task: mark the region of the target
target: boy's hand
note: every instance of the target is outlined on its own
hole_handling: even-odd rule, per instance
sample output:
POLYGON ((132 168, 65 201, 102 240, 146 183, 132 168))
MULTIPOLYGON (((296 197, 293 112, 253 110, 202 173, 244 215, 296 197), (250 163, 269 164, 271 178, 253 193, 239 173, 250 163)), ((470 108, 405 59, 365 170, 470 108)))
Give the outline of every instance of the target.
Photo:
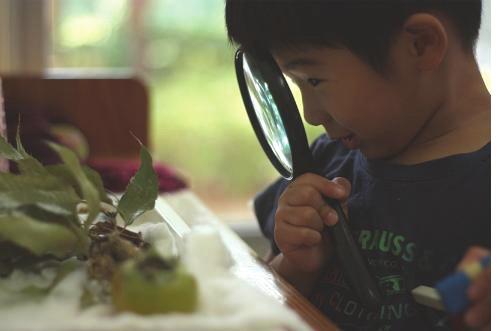
MULTIPOLYGON (((491 295, 490 291, 491 287, 491 267, 486 267, 473 281, 469 287, 467 293, 468 297, 471 302, 471 305, 465 313, 464 316, 465 323, 470 327, 480 330, 490 330, 490 299, 491 295)), ((459 270, 465 265, 477 261, 490 254, 490 250, 480 247, 475 246, 470 248, 458 266, 459 270)))
POLYGON ((314 273, 321 270, 329 259, 331 252, 331 245, 329 236, 325 232, 325 227, 335 225, 338 221, 337 213, 324 201, 322 195, 341 201, 345 214, 347 212, 344 204, 350 194, 351 186, 348 180, 339 176, 331 181, 315 174, 308 173, 301 176, 289 185, 280 197, 275 216, 275 241, 284 257, 296 268, 304 272, 314 273))

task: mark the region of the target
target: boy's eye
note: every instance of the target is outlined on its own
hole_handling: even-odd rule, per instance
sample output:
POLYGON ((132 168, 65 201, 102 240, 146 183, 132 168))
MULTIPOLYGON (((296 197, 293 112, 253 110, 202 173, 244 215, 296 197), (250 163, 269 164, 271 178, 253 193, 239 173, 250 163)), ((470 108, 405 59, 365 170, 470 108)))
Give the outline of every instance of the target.
POLYGON ((312 86, 315 87, 321 83, 323 81, 320 79, 309 78, 308 80, 307 78, 307 82, 312 86))

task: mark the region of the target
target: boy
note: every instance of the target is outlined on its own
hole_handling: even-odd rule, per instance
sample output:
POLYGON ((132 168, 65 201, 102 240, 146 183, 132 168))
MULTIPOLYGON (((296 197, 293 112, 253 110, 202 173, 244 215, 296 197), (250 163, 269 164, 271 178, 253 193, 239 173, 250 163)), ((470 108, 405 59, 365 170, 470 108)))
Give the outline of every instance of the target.
MULTIPOLYGON (((481 0, 384 0, 380 1, 330 0, 256 1, 226 0, 226 22, 229 38, 244 49, 265 48, 271 52, 283 72, 298 85, 302 96, 304 117, 311 125, 322 125, 327 133, 312 143, 312 151, 324 177, 306 173, 290 183, 280 179, 255 199, 255 210, 263 231, 273 242, 273 255, 270 264, 344 330, 421 330, 450 328, 451 319, 439 312, 415 303, 409 292, 419 285, 431 285, 456 269, 457 265, 490 254, 490 96, 483 83, 473 52, 480 24, 481 0), (338 222, 336 214, 324 201, 322 195, 338 199, 348 211, 349 225, 373 276, 377 281, 384 299, 379 311, 368 311, 359 301, 345 281, 325 228, 338 222)), ((473 282, 468 292, 472 304, 464 316, 465 323, 474 328, 490 328, 490 267, 473 282)))

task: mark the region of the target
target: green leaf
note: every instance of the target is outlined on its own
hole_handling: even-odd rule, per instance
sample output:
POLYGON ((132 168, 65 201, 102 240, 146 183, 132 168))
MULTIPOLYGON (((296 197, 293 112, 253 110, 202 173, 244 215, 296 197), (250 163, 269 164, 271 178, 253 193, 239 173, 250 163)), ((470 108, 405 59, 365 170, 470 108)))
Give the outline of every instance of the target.
POLYGON ((79 184, 73 174, 71 168, 66 164, 57 164, 55 165, 49 165, 45 167, 48 173, 55 178, 59 178, 61 182, 63 182, 67 185, 73 187, 79 197, 80 196, 82 199, 82 193, 80 189, 79 184))
POLYGON ((70 186, 62 181, 58 178, 51 176, 42 176, 25 174, 21 175, 18 175, 10 173, 0 173, 0 191, 21 190, 26 190, 34 188, 38 189, 47 190, 59 190, 70 187, 70 186))
POLYGON ((16 212, 8 214, 0 214, 0 240, 4 241, 8 241, 28 250, 37 256, 52 255, 60 259, 79 253, 82 246, 75 234, 67 227, 60 224, 41 222, 21 213, 16 212))
POLYGON ((51 220, 57 215, 69 220, 78 225, 79 221, 76 216, 76 205, 81 200, 77 195, 73 187, 66 183, 59 177, 49 176, 17 175, 9 173, 0 173, 0 212, 15 209, 22 209, 24 213, 32 207, 35 207, 50 213, 50 217, 43 215, 51 220))
POLYGON ((16 162, 21 173, 24 173, 34 175, 46 175, 46 171, 41 163, 27 153, 22 145, 18 131, 16 138, 17 144, 17 150, 11 145, 0 135, 0 156, 5 158, 16 162))
MULTIPOLYGON (((24 205, 13 211, 3 212, 0 209, 0 213, 19 213, 36 220, 40 222, 50 223, 54 223, 65 227, 74 234, 78 240, 78 244, 79 246, 78 251, 82 256, 86 256, 90 245, 90 239, 88 236, 86 231, 82 228, 80 220, 75 210, 72 215, 66 214, 54 213, 45 209, 40 208, 36 205, 24 205)), ((0 260, 5 257, 10 258, 16 258, 15 252, 13 253, 7 249, 7 256, 2 255, 0 251, 0 260)), ((0 250, 2 249, 1 245, 2 241, 0 235, 0 250)))
MULTIPOLYGON (((79 184, 73 175, 71 169, 65 164, 58 164, 54 165, 46 166, 47 171, 53 176, 64 179, 63 180, 67 183, 73 186, 79 196, 84 197, 80 189, 79 184)), ((107 195, 101 178, 99 174, 94 170, 87 166, 82 166, 83 171, 88 179, 93 185, 97 190, 99 194, 100 200, 106 202, 111 203, 111 199, 107 195)))
POLYGON ((89 179, 85 173, 81 165, 79 160, 74 152, 67 148, 53 143, 49 143, 49 146, 57 152, 70 171, 73 178, 78 184, 81 193, 88 206, 88 215, 85 224, 85 228, 88 229, 92 222, 98 214, 100 210, 100 202, 99 193, 97 189, 89 179))
POLYGON ((141 163, 140 167, 136 174, 130 181, 123 196, 121 198, 118 204, 117 209, 127 225, 131 224, 135 219, 146 211, 154 208, 158 193, 158 183, 157 176, 152 165, 152 159, 149 153, 143 145, 142 145, 140 153, 141 163))
POLYGON ((19 120, 16 135, 16 145, 18 152, 22 154, 24 156, 28 155, 23 146, 21 142, 20 135, 20 117, 19 120))
POLYGON ((14 210, 27 205, 34 205, 39 208, 55 214, 68 216, 76 214, 76 205, 80 200, 72 188, 68 187, 68 190, 52 191, 40 190, 35 188, 27 189, 26 188, 22 189, 6 191, 0 191, 0 211, 14 210))
POLYGON ((16 150, 13 146, 8 143, 4 137, 0 135, 0 157, 6 158, 6 159, 15 161, 17 160, 21 160, 24 156, 16 150))
POLYGON ((106 202, 112 204, 112 200, 108 196, 103 184, 100 174, 91 168, 87 166, 83 166, 83 170, 88 178, 98 190, 100 198, 101 201, 106 202))
POLYGON ((18 167, 21 174, 26 174, 43 176, 47 176, 48 173, 43 165, 36 159, 27 153, 23 146, 21 142, 20 135, 20 130, 18 129, 16 137, 17 149, 18 153, 23 157, 16 161, 18 167))

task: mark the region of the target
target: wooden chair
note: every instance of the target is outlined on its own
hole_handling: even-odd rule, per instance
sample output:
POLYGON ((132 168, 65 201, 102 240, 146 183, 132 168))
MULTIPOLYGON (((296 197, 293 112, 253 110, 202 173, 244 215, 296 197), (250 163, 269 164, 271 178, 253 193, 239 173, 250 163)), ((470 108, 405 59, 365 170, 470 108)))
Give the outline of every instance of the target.
POLYGON ((2 76, 2 82, 5 104, 27 109, 42 109, 48 118, 69 123, 79 128, 88 140, 90 151, 90 158, 100 158, 133 159, 139 156, 140 147, 132 134, 139 138, 143 144, 148 145, 149 139, 148 135, 149 107, 148 91, 144 83, 135 78, 89 78, 17 76, 2 76))

